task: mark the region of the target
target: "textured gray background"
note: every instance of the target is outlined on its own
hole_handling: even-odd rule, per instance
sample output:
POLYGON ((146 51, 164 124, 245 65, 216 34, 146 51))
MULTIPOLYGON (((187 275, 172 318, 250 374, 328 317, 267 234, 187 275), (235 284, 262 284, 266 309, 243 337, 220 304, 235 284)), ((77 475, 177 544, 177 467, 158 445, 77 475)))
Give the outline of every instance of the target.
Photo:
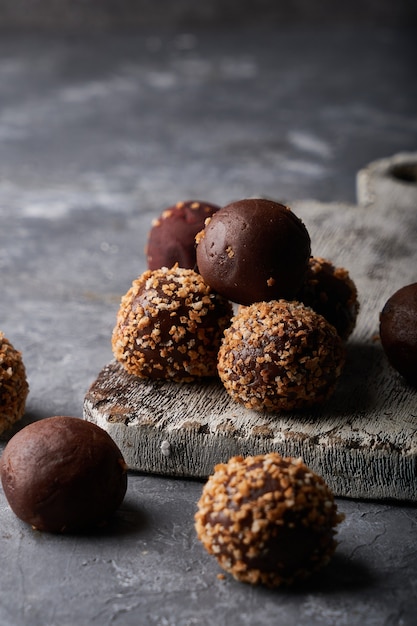
MULTIPOLYGON (((80 416, 85 391, 111 356, 110 337, 120 297, 144 266, 143 248, 150 222, 163 208, 180 199, 196 197, 223 204, 235 198, 259 194, 287 200, 309 198, 326 201, 355 201, 355 173, 371 160, 417 148, 417 92, 413 3, 355 3, 336 11, 332 3, 291 3, 285 13, 272 3, 103 3, 97 8, 86 2, 0 2, 0 328, 23 354, 31 388, 25 421, 62 413, 80 416)), ((59 537, 37 534, 14 517, 0 491, 0 623, 5 626, 144 625, 194 626, 247 624, 412 626, 417 612, 416 507, 340 499, 339 506, 347 517, 339 532, 340 545, 336 558, 321 576, 298 590, 267 591, 217 579, 218 567, 196 540, 192 520, 201 483, 131 474, 126 500, 109 529, 95 536, 59 537)))
POLYGON ((177 28, 220 25, 237 26, 246 23, 267 23, 273 20, 282 24, 334 24, 339 23, 402 25, 408 24, 417 17, 417 9, 413 0, 350 0, 350 2, 335 2, 331 0, 292 0, 281 2, 274 0, 207 0, 202 3, 191 0, 104 0, 97 2, 82 0, 2 0, 0 4, 0 24, 12 28, 75 30, 113 30, 117 28, 130 29, 144 26, 177 28))

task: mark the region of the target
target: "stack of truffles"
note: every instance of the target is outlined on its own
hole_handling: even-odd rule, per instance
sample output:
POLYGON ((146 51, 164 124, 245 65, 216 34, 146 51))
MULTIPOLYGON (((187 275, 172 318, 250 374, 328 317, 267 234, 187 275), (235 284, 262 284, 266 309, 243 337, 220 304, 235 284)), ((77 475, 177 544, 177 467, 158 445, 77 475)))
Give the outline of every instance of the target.
MULTIPOLYGON (((257 411, 290 411, 323 403, 334 391, 345 362, 345 342, 354 328, 359 307, 356 288, 347 271, 320 257, 312 257, 310 236, 305 226, 289 207, 267 199, 244 199, 221 208, 195 201, 180 203, 164 211, 149 231, 146 251, 149 268, 134 283, 122 300, 112 338, 113 354, 129 373, 144 378, 188 382, 207 376, 218 376, 233 400, 257 411)), ((329 561, 336 547, 336 527, 344 517, 338 513, 332 493, 322 478, 305 466, 301 459, 283 458, 276 451, 248 458, 237 456, 217 465, 204 487, 195 516, 195 527, 198 538, 223 569, 239 581, 273 587, 292 584, 310 576, 329 561)))
POLYGON ((122 300, 112 338, 113 354, 129 373, 143 378, 190 382, 203 377, 218 376, 232 399, 251 409, 262 411, 290 411, 324 403, 333 392, 344 367, 346 341, 354 328, 359 307, 356 288, 346 269, 335 267, 331 261, 312 256, 310 236, 304 224, 289 207, 269 199, 243 199, 222 207, 197 201, 182 202, 164 211, 151 227, 146 248, 148 270, 135 280, 122 300))
MULTIPOLYGON (((359 306, 357 290, 346 269, 334 266, 330 260, 312 256, 310 236, 304 224, 289 207, 267 199, 244 199, 222 207, 197 201, 182 202, 164 211, 150 229, 146 250, 148 269, 136 279, 121 301, 112 338, 113 353, 128 373, 142 378, 186 383, 217 376, 232 399, 255 411, 290 411, 322 404, 332 395, 345 364, 345 343, 355 327, 359 306)), ((201 494, 194 520, 197 536, 209 553, 215 556, 220 566, 240 581, 274 587, 300 582, 326 565, 334 553, 336 528, 344 516, 338 513, 334 497, 324 480, 299 460, 272 452, 263 455, 233 458, 216 465, 201 494)), ((106 432, 94 424, 63 415, 43 419, 26 426, 11 438, 0 460, 0 478, 6 498, 15 514, 38 530, 63 533, 101 527, 121 504, 127 489, 127 467, 121 451, 106 432)), ((398 291, 389 299, 380 315, 380 340, 391 364, 410 383, 416 385, 417 337, 416 333, 417 289, 417 282, 398 291)), ((0 433, 9 429, 23 416, 29 387, 21 355, 0 331, 0 433)))

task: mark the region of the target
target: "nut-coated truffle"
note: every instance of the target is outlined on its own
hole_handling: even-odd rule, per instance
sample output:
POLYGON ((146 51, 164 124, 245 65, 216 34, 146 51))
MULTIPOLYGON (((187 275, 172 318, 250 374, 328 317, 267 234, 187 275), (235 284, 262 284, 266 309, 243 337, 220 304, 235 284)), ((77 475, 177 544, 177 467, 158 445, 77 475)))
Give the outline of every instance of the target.
POLYGON ((0 330, 0 434, 7 430, 23 417, 25 410, 26 402, 29 391, 29 386, 27 381, 26 372, 21 352, 17 351, 0 330))
POLYGON ((164 210, 158 218, 153 221, 152 226, 149 232, 145 251, 147 259, 147 267, 152 270, 164 267, 171 267, 177 263, 180 267, 194 269, 196 265, 196 247, 195 238, 197 234, 204 226, 206 219, 221 208, 217 205, 196 200, 179 202, 164 210))
POLYGON ((192 270, 175 266, 152 271, 147 269, 138 279, 134 280, 132 286, 122 299, 112 337, 112 344, 114 356, 124 367, 130 373, 143 378, 158 379, 167 379, 178 382, 189 382, 201 377, 217 376, 217 356, 224 329, 229 324, 232 314, 232 307, 230 303, 211 289, 199 274, 192 270))
POLYGON ((392 295, 385 304, 380 314, 380 336, 382 345, 389 362, 410 384, 417 387, 417 283, 412 283, 401 288, 392 295))
POLYGON ((299 459, 281 456, 275 452, 263 455, 231 458, 227 463, 218 464, 204 486, 195 517, 195 524, 197 535, 209 553, 215 556, 220 566, 240 581, 274 587, 293 584, 308 577, 328 563, 336 548, 336 527, 345 517, 337 512, 333 495, 323 478, 312 471, 299 459))
POLYGON ((219 352, 218 371, 226 390, 233 399, 250 409, 281 412, 301 409, 323 403, 333 393, 345 362, 345 351, 343 342, 332 325, 327 322, 323 317, 301 303, 282 300, 256 303, 248 307, 241 307, 226 330, 219 352))
POLYGON ((11 508, 18 517, 38 530, 55 533, 74 532, 93 528, 107 521, 122 502, 127 488, 127 467, 120 451, 108 433, 96 425, 76 417, 54 416, 29 424, 10 439, 0 460, 0 474, 4 492, 11 508))
POLYGON ((332 262, 321 257, 310 257, 305 280, 301 289, 296 298, 325 317, 336 329, 342 339, 347 340, 355 328, 359 307, 357 288, 346 269, 342 267, 335 267, 332 262))
POLYGON ((208 220, 205 227, 196 237, 197 245, 196 253, 198 270, 211 287, 228 299, 236 303, 247 305, 257 301, 277 299, 292 299, 299 290, 304 280, 311 251, 310 237, 302 221, 295 215, 291 209, 279 203, 265 199, 247 199, 234 202, 222 208, 208 220))

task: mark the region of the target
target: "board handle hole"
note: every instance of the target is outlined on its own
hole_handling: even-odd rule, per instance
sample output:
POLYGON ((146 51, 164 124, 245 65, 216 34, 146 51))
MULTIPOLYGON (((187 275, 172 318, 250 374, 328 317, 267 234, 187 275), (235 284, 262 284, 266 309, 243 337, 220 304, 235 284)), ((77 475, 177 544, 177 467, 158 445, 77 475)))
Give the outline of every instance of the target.
POLYGON ((417 163, 403 163, 399 164, 393 165, 390 171, 391 176, 396 179, 406 183, 417 184, 417 163))

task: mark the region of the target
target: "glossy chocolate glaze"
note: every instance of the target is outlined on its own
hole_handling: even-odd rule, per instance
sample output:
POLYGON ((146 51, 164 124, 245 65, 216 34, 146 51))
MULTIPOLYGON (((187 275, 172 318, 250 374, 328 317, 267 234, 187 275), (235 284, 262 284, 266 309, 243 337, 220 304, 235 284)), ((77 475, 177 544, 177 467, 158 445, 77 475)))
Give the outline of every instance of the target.
POLYGON ((165 266, 169 268, 176 264, 183 268, 194 269, 196 262, 196 248, 195 237, 200 230, 204 228, 205 220, 219 210, 219 206, 205 202, 192 200, 179 202, 163 211, 159 218, 154 221, 148 235, 146 250, 147 263, 148 269, 154 270, 165 266))
POLYGON ((398 290, 388 299, 380 314, 380 336, 383 348, 390 363, 412 385, 417 386, 417 282, 405 286, 398 290))
POLYGON ((300 288, 304 280, 311 251, 310 237, 304 224, 290 209, 279 203, 265 199, 247 199, 231 203, 214 214, 197 240, 197 262, 198 270, 209 285, 225 297, 234 302, 247 305, 257 301, 285 298, 292 299, 300 288))
POLYGON ((107 432, 95 425, 78 418, 63 416, 54 416, 30 424, 16 434, 9 442, 2 456, 0 464, 1 480, 5 494, 11 508, 18 517, 38 530, 50 532, 73 532, 93 527, 106 521, 122 502, 127 488, 127 468, 120 451, 107 432))

